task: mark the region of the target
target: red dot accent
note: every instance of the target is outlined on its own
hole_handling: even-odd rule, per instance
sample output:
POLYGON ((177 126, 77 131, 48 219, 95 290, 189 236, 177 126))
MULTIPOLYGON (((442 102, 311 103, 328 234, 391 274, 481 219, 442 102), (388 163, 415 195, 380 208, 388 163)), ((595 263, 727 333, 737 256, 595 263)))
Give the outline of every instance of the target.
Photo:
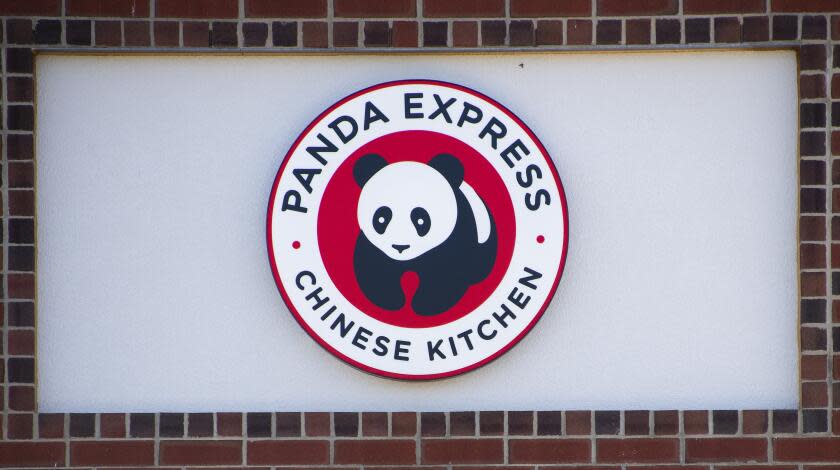
POLYGON ((292 247, 295 249, 299 249, 301 245, 302 244, 298 241, 294 241, 292 244, 292 247))
POLYGON ((536 239, 537 242, 541 244, 545 241, 545 237, 542 235, 538 235, 536 239))

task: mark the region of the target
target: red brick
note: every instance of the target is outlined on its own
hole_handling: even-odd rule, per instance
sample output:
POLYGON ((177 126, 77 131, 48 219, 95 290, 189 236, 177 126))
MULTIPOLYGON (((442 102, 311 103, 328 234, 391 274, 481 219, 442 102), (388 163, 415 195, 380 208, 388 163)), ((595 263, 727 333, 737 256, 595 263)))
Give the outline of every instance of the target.
POLYGON ((426 439, 421 442, 421 464, 481 464, 504 463, 504 451, 502 439, 426 439))
POLYGON ((596 455, 599 463, 656 463, 679 462, 679 439, 646 439, 642 438, 630 439, 597 439, 596 444, 596 455))
POLYGON ((308 412, 304 414, 305 436, 328 436, 331 434, 330 429, 330 418, 329 413, 319 412, 308 412))
POLYGON ((590 45, 592 42, 592 22, 588 20, 567 20, 567 41, 569 45, 590 45))
POLYGON ((31 439, 35 436, 33 434, 34 415, 30 413, 18 413, 14 414, 9 414, 7 418, 7 433, 9 439, 31 439))
POLYGON ((0 3, 0 15, 29 15, 58 16, 60 13, 61 0, 5 0, 0 3))
POLYGON ((716 17, 714 20, 714 38, 716 42, 723 43, 734 43, 741 42, 742 39, 748 41, 746 32, 742 31, 742 25, 740 20, 736 17, 716 17))
POLYGON ((455 21, 452 25, 452 31, 453 47, 476 47, 478 44, 478 23, 474 21, 455 21))
POLYGON ((636 19, 626 21, 626 40, 627 44, 635 45, 639 44, 650 44, 651 40, 651 21, 648 19, 636 19))
POLYGON ((679 44, 681 39, 681 22, 677 19, 656 19, 655 24, 656 44, 679 44))
POLYGON ((310 21, 302 23, 303 46, 309 48, 324 48, 328 47, 328 26, 326 22, 318 21, 310 21))
POLYGON ((391 414, 391 432, 393 436, 414 436, 417 432, 417 418, 416 413, 410 412, 396 412, 391 414))
POLYGON ((591 16, 591 0, 567 0, 563 1, 551 0, 511 0, 510 8, 512 17, 558 17, 587 16, 591 16))
POLYGON ((237 24, 234 22, 224 22, 212 21, 211 38, 210 42, 213 47, 237 47, 238 43, 237 24))
POLYGON ((801 394, 802 406, 810 408, 817 407, 826 407, 828 404, 828 385, 824 382, 806 382, 801 384, 801 394))
POLYGON ((66 9, 68 16, 97 16, 120 17, 149 17, 150 0, 67 0, 66 9))
POLYGON ((18 299, 35 299, 35 282, 33 274, 7 274, 8 294, 9 298, 18 299))
MULTIPOLYGON (((800 98, 822 98, 826 96, 826 92, 825 79, 823 74, 817 74, 815 75, 801 75, 799 80, 800 98)), ((832 92, 834 92, 834 83, 832 80, 832 92)))
POLYGON ((535 46, 535 34, 533 22, 532 20, 514 20, 509 23, 509 45, 514 46, 535 46))
POLYGON ((159 47, 177 47, 179 44, 179 27, 178 22, 172 21, 156 21, 153 28, 155 45, 159 47))
POLYGON ((287 0, 283 1, 271 0, 246 0, 245 7, 245 15, 249 17, 269 17, 292 18, 322 18, 326 16, 327 12, 327 4, 326 0, 287 0))
POLYGON ((74 466, 88 465, 92 466, 101 465, 154 465, 154 445, 153 441, 82 441, 70 443, 70 464, 74 466))
POLYGON ((720 14, 743 13, 761 13, 765 12, 765 0, 684 0, 683 8, 684 14, 720 14))
POLYGON ((388 415, 384 412, 364 412, 362 415, 362 436, 387 436, 388 432, 388 415))
POLYGON ((100 433, 103 438, 122 438, 126 436, 125 415, 120 413, 103 413, 99 415, 100 423, 100 433))
POLYGON ((199 21, 188 21, 183 23, 182 30, 183 43, 185 47, 208 47, 210 43, 210 26, 209 22, 199 21))
POLYGON ((827 60, 827 52, 826 47, 821 44, 807 44, 799 47, 800 67, 801 70, 812 70, 821 71, 825 69, 827 60))
MULTIPOLYGON (((802 380, 825 380, 828 372, 828 356, 821 355, 813 356, 809 355, 807 356, 802 356, 799 369, 802 380)), ((832 247, 832 253, 834 250, 834 244, 832 247)))
POLYGON ((836 12, 840 11, 840 1, 835 0, 771 0, 771 11, 775 13, 780 12, 813 12, 817 13, 830 12, 836 12))
POLYGON ((238 0, 156 0, 156 16, 167 18, 236 18, 238 15, 238 0))
MULTIPOLYGON (((31 160, 34 156, 34 144, 32 134, 13 134, 11 135, 7 135, 7 158, 10 160, 31 160)), ((27 50, 23 50, 27 52, 23 56, 31 60, 31 51, 27 50)), ((13 49, 9 49, 7 52, 7 59, 8 57, 8 51, 13 49)))
POLYGON ((597 0, 597 14, 601 16, 625 16, 648 15, 666 15, 678 13, 678 0, 597 0))
POLYGON ((833 375, 834 380, 840 380, 840 355, 835 355, 833 358, 833 375))
POLYGON ((537 22, 536 37, 536 45, 563 45, 563 24, 561 20, 540 20, 537 22))
POLYGON ((65 418, 64 414, 56 413, 51 413, 47 414, 38 414, 38 432, 39 438, 46 439, 60 439, 64 437, 65 418))
POLYGON ((160 441, 160 465, 211 465, 242 464, 242 441, 211 441, 160 441))
POLYGON ((825 268, 825 247, 821 244, 800 244, 800 268, 825 268))
POLYGON ((329 463, 329 442, 325 440, 260 440, 258 441, 249 441, 247 445, 247 464, 278 465, 313 465, 329 463))
POLYGON ((241 413, 217 413, 216 417, 217 421, 217 431, 220 436, 242 436, 242 417, 241 413))
POLYGON ((833 131, 831 134, 831 154, 837 156, 835 155, 840 155, 840 131, 833 131))
POLYGON ((9 330, 8 335, 8 353, 11 355, 25 355, 29 356, 34 354, 35 345, 34 344, 34 330, 9 330))
POLYGON ((336 464, 390 465, 413 464, 416 460, 416 450, 415 441, 411 440, 338 440, 334 442, 334 458, 336 464))
POLYGON ((690 463, 697 462, 748 462, 752 461, 761 462, 767 461, 767 440, 758 438, 691 438, 685 440, 685 460, 690 463))
POLYGON ((446 433, 446 418, 445 413, 425 412, 420 414, 420 432, 421 436, 444 436, 446 433))
POLYGON ((10 19, 5 22, 6 28, 6 41, 10 44, 21 44, 19 45, 31 44, 33 40, 33 24, 31 20, 27 19, 10 19))
POLYGON ((802 296, 823 296, 826 292, 826 281, 824 273, 814 272, 803 272, 801 275, 801 284, 800 288, 802 296))
POLYGON ((46 467, 65 466, 65 444, 61 442, 34 442, 20 443, 0 442, 0 465, 7 466, 41 466, 46 467))
POLYGON ((455 18, 478 17, 500 17, 505 15, 505 4, 504 0, 461 0, 457 1, 447 0, 424 0, 423 15, 427 17, 448 17, 455 18))
MULTIPOLYGON (((507 35, 507 26, 505 20, 485 20, 480 22, 481 26, 480 33, 483 46, 504 46, 507 35)), ((503 417, 503 412, 498 411, 496 412, 484 412, 483 414, 487 416, 491 416, 495 414, 503 417)), ((502 421, 499 419, 498 424, 499 433, 501 433, 502 425, 502 421)))
POLYGON ((416 0, 335 0, 334 9, 334 16, 339 17, 364 18, 375 18, 412 17, 416 16, 416 0))
MULTIPOLYGON (((832 76, 831 87, 831 98, 840 98, 840 74, 836 74, 832 76)), ((820 75, 817 77, 822 77, 821 73, 820 75)))
POLYGON ((96 46, 120 46, 122 41, 122 27, 119 21, 95 21, 94 28, 95 28, 96 46))
POLYGON ((126 21, 124 24, 124 36, 126 46, 150 46, 150 23, 145 21, 126 21))
POLYGON ((358 22, 352 21, 339 21, 333 23, 333 45, 336 47, 358 47, 359 31, 359 26, 358 22))
POLYGON ((646 410, 629 410, 625 412, 624 429, 625 435, 650 435, 650 428, 649 424, 650 412, 646 410))
POLYGON ((817 350, 825 350, 827 345, 826 336, 826 330, 812 327, 802 327, 800 330, 800 340, 801 348, 808 351, 817 350))
POLYGON ((840 460, 840 438, 779 438, 773 440, 773 452, 775 460, 780 461, 803 462, 828 462, 840 460))
POLYGON ((394 21, 392 28, 392 45, 395 47, 418 47, 418 32, 419 30, 417 22, 413 21, 394 21))
POLYGON ((591 458, 591 447, 589 439, 509 439, 509 459, 511 463, 562 463, 589 462, 591 458))
POLYGON ((18 190, 14 191, 9 191, 9 208, 11 215, 30 216, 34 216, 34 191, 30 190, 18 190))
POLYGON ((34 411, 35 405, 35 398, 34 387, 30 386, 9 386, 9 409, 17 411, 34 411))
POLYGON ((32 101, 34 93, 34 87, 32 77, 9 77, 7 80, 7 90, 8 100, 14 102, 27 102, 32 101))
POLYGON ((659 435, 674 435, 679 433, 679 413, 675 410, 656 410, 654 413, 654 434, 659 435))

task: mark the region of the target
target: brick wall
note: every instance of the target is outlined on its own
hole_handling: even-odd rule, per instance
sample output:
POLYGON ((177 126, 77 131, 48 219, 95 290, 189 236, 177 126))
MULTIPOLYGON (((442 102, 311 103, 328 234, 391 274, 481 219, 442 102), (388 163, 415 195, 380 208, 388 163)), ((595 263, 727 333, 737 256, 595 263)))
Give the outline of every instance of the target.
POLYGON ((277 467, 362 466, 472 469, 499 466, 529 468, 571 464, 565 468, 636 469, 658 463, 700 470, 752 463, 740 469, 837 469, 840 462, 840 157, 840 90, 840 22, 839 0, 265 0, 0 0, 2 147, 2 336, 0 371, 0 466, 80 467, 143 466, 197 467, 212 465, 277 467), (800 55, 800 193, 800 408, 791 410, 455 411, 448 413, 403 412, 385 413, 101 413, 44 414, 36 412, 35 291, 33 51, 54 49, 175 51, 186 49, 296 52, 324 50, 456 49, 465 48, 575 50, 700 48, 794 48, 800 55))

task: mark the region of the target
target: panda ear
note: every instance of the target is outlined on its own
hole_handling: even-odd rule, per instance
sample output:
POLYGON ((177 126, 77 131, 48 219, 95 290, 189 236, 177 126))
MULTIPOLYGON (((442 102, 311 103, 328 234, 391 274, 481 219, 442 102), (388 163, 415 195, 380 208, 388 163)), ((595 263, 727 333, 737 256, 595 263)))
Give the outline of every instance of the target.
POLYGON ((439 154, 431 159, 428 164, 442 174, 454 188, 458 188, 463 180, 464 176, 464 169, 462 163, 455 157, 449 154, 439 154))
POLYGON ((353 168, 353 176, 359 187, 363 187, 372 176, 387 165, 386 160, 381 156, 377 154, 366 154, 358 159, 353 168))

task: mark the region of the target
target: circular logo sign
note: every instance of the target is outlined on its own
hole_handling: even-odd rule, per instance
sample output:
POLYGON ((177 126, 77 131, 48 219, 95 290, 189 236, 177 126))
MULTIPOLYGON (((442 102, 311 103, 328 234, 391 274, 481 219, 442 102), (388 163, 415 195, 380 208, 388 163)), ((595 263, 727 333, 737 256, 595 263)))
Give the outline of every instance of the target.
POLYGON ((568 241, 568 215, 562 185, 547 151, 528 127, 509 110, 486 96, 465 87, 437 81, 411 80, 385 83, 356 92, 324 111, 300 134, 285 157, 274 181, 268 208, 267 235, 270 262, 280 294, 301 326, 322 346, 341 359, 368 372, 399 379, 433 379, 456 375, 486 364, 514 346, 540 319, 555 291, 563 269, 568 241))

